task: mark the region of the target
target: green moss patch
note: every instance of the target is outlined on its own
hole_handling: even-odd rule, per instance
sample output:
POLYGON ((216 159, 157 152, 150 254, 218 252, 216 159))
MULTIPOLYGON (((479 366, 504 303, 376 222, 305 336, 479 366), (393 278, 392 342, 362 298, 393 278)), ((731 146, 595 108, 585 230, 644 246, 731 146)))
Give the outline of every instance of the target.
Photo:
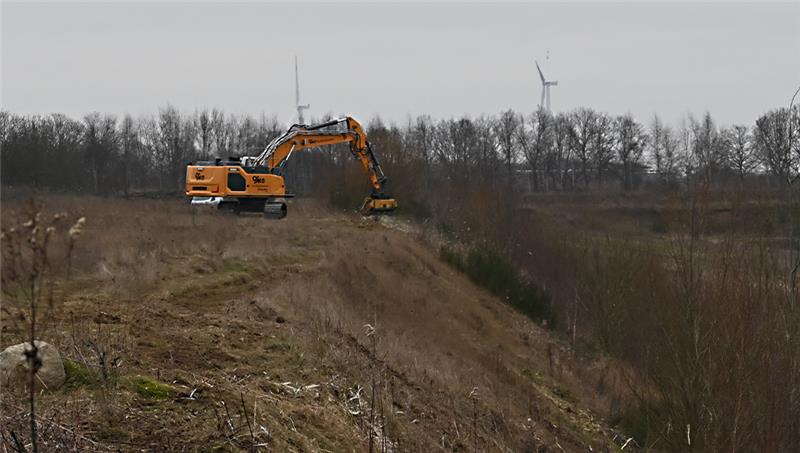
POLYGON ((140 376, 127 378, 124 383, 133 390, 140 396, 148 399, 161 400, 170 398, 174 394, 175 390, 171 385, 161 382, 151 378, 140 376))
POLYGON ((83 364, 67 359, 66 358, 63 362, 66 377, 65 384, 66 386, 70 387, 91 386, 97 384, 97 377, 94 372, 83 364))

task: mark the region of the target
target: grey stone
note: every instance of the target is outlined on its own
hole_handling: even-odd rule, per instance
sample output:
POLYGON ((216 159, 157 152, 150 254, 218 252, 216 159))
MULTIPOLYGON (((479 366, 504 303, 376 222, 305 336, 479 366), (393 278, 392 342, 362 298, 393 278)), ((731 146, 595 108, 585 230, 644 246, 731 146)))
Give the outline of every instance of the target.
MULTIPOLYGON (((29 381, 29 366, 24 352, 31 349, 30 343, 26 342, 10 346, 0 353, 0 387, 9 389, 13 388, 23 390, 27 388, 29 381)), ((36 390, 42 389, 55 390, 64 384, 66 377, 62 359, 57 348, 49 343, 37 340, 35 343, 38 349, 38 356, 41 361, 41 366, 34 378, 34 386, 36 390)))

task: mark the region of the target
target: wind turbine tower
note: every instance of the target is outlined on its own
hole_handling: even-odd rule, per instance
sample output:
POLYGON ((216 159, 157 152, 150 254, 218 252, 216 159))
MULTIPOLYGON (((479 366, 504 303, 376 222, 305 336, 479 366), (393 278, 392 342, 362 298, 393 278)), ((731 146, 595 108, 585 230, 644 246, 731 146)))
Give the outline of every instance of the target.
POLYGON ((305 124, 303 113, 302 111, 310 108, 310 104, 301 105, 300 100, 299 79, 298 60, 296 55, 295 57, 295 71, 296 93, 296 106, 298 117, 298 124, 305 124))
POLYGON ((537 62, 535 61, 536 65, 542 84, 542 89, 540 105, 541 108, 545 108, 547 112, 551 112, 551 104, 550 87, 559 85, 557 80, 546 80, 546 79, 537 62))

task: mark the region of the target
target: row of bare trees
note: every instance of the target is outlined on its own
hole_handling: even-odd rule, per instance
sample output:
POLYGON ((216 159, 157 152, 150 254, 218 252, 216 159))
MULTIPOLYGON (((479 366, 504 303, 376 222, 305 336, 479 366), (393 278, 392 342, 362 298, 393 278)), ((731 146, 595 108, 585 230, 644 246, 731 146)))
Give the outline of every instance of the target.
MULTIPOLYGON (((741 184, 757 175, 774 182, 794 179, 800 167, 800 139, 788 137, 789 114, 786 108, 767 112, 752 125, 718 126, 709 113, 698 119, 689 116, 677 128, 665 124, 657 116, 644 125, 628 114, 615 117, 586 107, 574 111, 552 115, 542 110, 525 115, 508 110, 496 116, 464 117, 436 120, 426 115, 411 119, 402 126, 388 125, 376 118, 369 123, 370 138, 388 162, 413 160, 418 170, 430 170, 450 178, 476 181, 501 180, 504 185, 524 191, 569 191, 603 187, 638 188, 645 184, 675 185, 684 178, 702 174, 719 184, 741 184)), ((79 121, 59 114, 44 116, 22 116, 0 112, 0 144, 2 148, 2 175, 4 184, 28 184, 100 194, 115 194, 136 191, 179 191, 185 164, 193 160, 257 153, 269 140, 285 128, 273 117, 232 116, 215 109, 183 114, 170 105, 152 117, 133 118, 91 113, 79 121)), ((797 128, 800 118, 797 113, 791 118, 797 128)), ((309 180, 317 175, 302 168, 309 180)))
POLYGON ((220 110, 203 110, 190 115, 183 114, 169 105, 153 117, 135 119, 127 115, 120 120, 112 115, 90 114, 79 120, 56 114, 45 116, 19 116, 4 112, 0 113, 0 137, 2 148, 2 178, 5 185, 28 185, 98 194, 126 194, 132 191, 174 191, 180 189, 184 166, 191 160, 239 154, 253 151, 264 145, 265 137, 277 134, 279 128, 276 119, 264 116, 257 120, 248 116, 227 116, 220 110))
MULTIPOLYGON (((586 190, 593 187, 618 186, 625 190, 637 189, 644 183, 674 185, 687 177, 706 176, 715 184, 741 184, 754 176, 760 175, 778 182, 791 181, 800 169, 800 137, 796 136, 790 141, 788 135, 789 114, 787 109, 779 109, 764 113, 753 126, 735 125, 727 128, 718 126, 708 112, 699 120, 689 115, 677 128, 667 125, 656 115, 648 124, 641 124, 629 114, 615 117, 586 107, 571 112, 551 115, 541 109, 527 116, 508 110, 495 117, 459 118, 435 121, 425 116, 410 120, 404 128, 388 127, 378 120, 370 123, 371 139, 376 142, 383 153, 405 152, 428 166, 437 166, 450 177, 466 177, 470 179, 503 178, 507 184, 533 191, 557 191, 586 190), (375 130, 387 130, 395 136, 391 144, 375 139, 375 130)), ((800 116, 795 108, 794 129, 800 125, 800 116)))

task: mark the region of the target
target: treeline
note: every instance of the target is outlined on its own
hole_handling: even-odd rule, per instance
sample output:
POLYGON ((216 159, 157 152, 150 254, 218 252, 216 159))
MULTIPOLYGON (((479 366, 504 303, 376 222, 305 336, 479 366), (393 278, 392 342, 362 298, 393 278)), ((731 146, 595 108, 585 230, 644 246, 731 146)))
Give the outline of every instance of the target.
MULTIPOLYGON (((767 183, 783 184, 795 177, 800 163, 800 134, 795 134, 790 142, 788 109, 777 109, 764 114, 752 125, 719 126, 708 113, 699 119, 689 116, 676 128, 666 125, 656 116, 647 124, 641 124, 629 114, 616 117, 587 108, 582 108, 571 112, 552 115, 541 109, 527 116, 508 110, 497 116, 434 121, 427 117, 415 118, 402 128, 392 127, 393 144, 428 165, 441 165, 450 176, 505 178, 507 183, 526 191, 578 191, 601 187, 617 187, 627 190, 640 188, 643 184, 673 185, 689 178, 701 175, 715 184, 742 184, 758 176, 767 183)), ((800 110, 795 108, 794 129, 800 128, 800 110)), ((371 129, 387 130, 379 120, 370 123, 371 129)), ((374 132, 369 135, 373 141, 378 141, 374 132)), ((380 146, 385 153, 388 146, 380 146)))
MULTIPOLYGON (((664 124, 657 116, 644 125, 628 114, 616 117, 584 107, 571 112, 553 115, 541 110, 525 115, 508 110, 496 116, 465 117, 437 120, 422 115, 401 125, 388 125, 376 118, 368 123, 368 136, 388 165, 387 172, 391 177, 393 162, 456 179, 501 181, 518 192, 577 191, 601 188, 632 190, 651 185, 670 186, 699 174, 716 184, 782 184, 795 178, 800 164, 798 135, 789 140, 789 109, 778 109, 765 113, 752 125, 719 126, 708 113, 699 119, 688 117, 677 128, 664 124)), ((286 128, 273 117, 232 116, 216 109, 185 114, 168 105, 152 117, 132 118, 94 113, 77 120, 58 114, 43 116, 22 116, 0 112, 0 145, 2 149, 2 181, 8 185, 27 185, 105 195, 147 191, 181 191, 186 162, 217 157, 254 155, 286 128)), ((299 174, 291 176, 304 192, 319 185, 316 180, 325 176, 311 169, 341 162, 346 155, 322 151, 324 163, 294 166, 299 174)), ((797 129, 800 119, 796 111, 792 121, 797 129)), ((302 156, 298 160, 314 162, 313 158, 302 156)))
POLYGON ((2 149, 2 180, 4 185, 22 185, 103 195, 122 194, 151 191, 182 192, 185 167, 189 161, 223 156, 253 153, 264 147, 268 138, 277 134, 282 129, 275 118, 226 115, 218 110, 196 112, 190 115, 183 114, 169 105, 154 116, 135 119, 127 115, 120 119, 112 115, 93 113, 77 120, 60 114, 41 116, 20 116, 4 112, 0 113, 0 137, 2 149))

